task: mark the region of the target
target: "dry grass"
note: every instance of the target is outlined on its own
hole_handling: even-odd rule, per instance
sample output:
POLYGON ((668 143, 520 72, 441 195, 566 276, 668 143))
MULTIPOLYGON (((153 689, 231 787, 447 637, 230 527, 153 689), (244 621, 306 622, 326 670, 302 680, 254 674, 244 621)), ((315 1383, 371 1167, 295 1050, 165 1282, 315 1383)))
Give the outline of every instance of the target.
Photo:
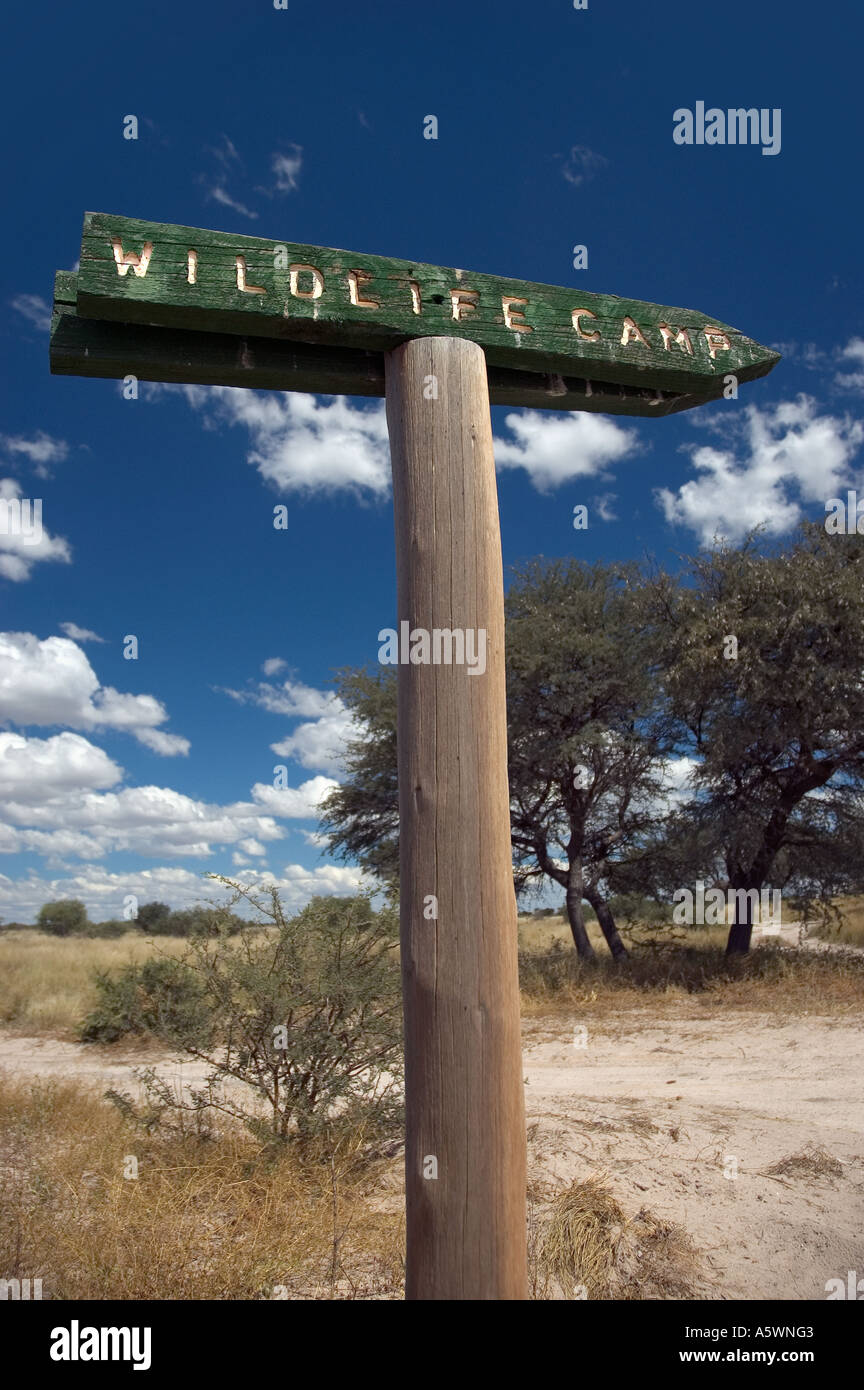
MULTIPOLYGON (((864 1002, 864 954, 813 951, 764 940, 745 957, 726 958, 724 928, 705 928, 680 939, 635 932, 627 934, 632 951, 630 959, 617 965, 606 953, 593 964, 580 962, 572 949, 555 936, 556 923, 540 927, 538 939, 520 951, 520 977, 524 1015, 534 1017, 578 1009, 579 1016, 669 1004, 683 1001, 724 1010, 771 1012, 789 1016, 811 1013, 849 1015, 859 1012, 864 1002)), ((531 939, 532 929, 527 927, 522 939, 531 939)))
MULTIPOLYGON (((401 1159, 361 1159, 359 1148, 303 1161, 292 1150, 264 1151, 230 1129, 215 1137, 145 1135, 95 1093, 66 1082, 28 1084, 0 1079, 0 1276, 42 1280, 44 1298, 141 1300, 402 1299, 404 1271, 401 1159), (135 1158, 138 1177, 126 1176, 135 1158)), ((628 1220, 602 1179, 592 1179, 561 1192, 531 1192, 530 1265, 533 1298, 661 1299, 697 1297, 697 1257, 683 1231, 643 1210, 628 1220)))
MULTIPOLYGON (((553 1196, 533 1230, 529 1241, 532 1296, 537 1299, 644 1300, 698 1298, 699 1259, 685 1232, 673 1223, 661 1221, 644 1209, 628 1221, 602 1177, 592 1177, 553 1196)), ((532 1226, 537 1215, 532 1207, 532 1226)))
MULTIPOLYGON (((588 929, 600 956, 596 965, 584 965, 575 957, 567 924, 558 917, 538 921, 522 920, 519 925, 520 967, 523 1013, 531 1017, 576 1009, 582 1014, 686 1000, 706 1006, 796 1015, 804 1013, 847 1014, 860 1010, 864 1001, 864 954, 807 951, 764 941, 744 959, 725 958, 725 927, 707 927, 674 937, 636 929, 624 933, 634 954, 623 966, 612 963, 595 922, 588 929)), ((29 929, 0 933, 0 1025, 23 1034, 77 1038, 83 1017, 95 1006, 94 972, 114 969, 158 953, 178 955, 186 944, 183 938, 160 937, 155 941, 133 931, 118 939, 56 938, 29 929)), ((864 938, 864 900, 842 904, 850 940, 858 930, 864 938)))
POLYGON ((827 928, 817 929, 812 933, 834 943, 864 948, 864 898, 847 898, 836 904, 840 914, 840 922, 827 928))
POLYGON ((810 1180, 822 1178, 838 1178, 843 1176, 843 1166, 838 1159, 819 1146, 809 1144, 803 1149, 776 1162, 765 1170, 766 1175, 774 1177, 789 1177, 810 1180))
POLYGON ((184 938, 160 937, 157 945, 138 930, 113 939, 57 937, 33 930, 20 929, 0 933, 0 1024, 21 1033, 76 1037, 83 1018, 95 1005, 94 973, 98 971, 118 969, 127 964, 144 960, 159 951, 176 956, 184 947, 184 938))
POLYGON ((0 1080, 0 1205, 0 1275, 43 1279, 43 1296, 58 1299, 127 1299, 400 1298, 403 1267, 401 1214, 374 1210, 366 1200, 381 1165, 359 1165, 356 1153, 302 1164, 292 1152, 264 1153, 238 1133, 225 1133, 215 1140, 142 1135, 100 1097, 67 1083, 26 1085, 0 1080), (130 1155, 138 1160, 138 1179, 126 1177, 130 1155))

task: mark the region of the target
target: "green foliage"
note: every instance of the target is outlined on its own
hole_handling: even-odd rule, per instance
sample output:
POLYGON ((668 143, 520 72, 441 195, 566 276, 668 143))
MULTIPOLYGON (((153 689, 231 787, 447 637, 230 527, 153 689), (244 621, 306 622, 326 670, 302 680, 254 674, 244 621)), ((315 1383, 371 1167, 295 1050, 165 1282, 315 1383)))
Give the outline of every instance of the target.
POLYGON ((174 1043, 204 1045, 211 1035, 207 999, 202 983, 190 969, 180 961, 169 958, 154 958, 139 965, 131 964, 115 974, 100 972, 97 976, 98 1003, 82 1026, 82 1041, 110 1043, 131 1036, 149 1034, 174 1043))
POLYGON ((226 911, 223 906, 197 905, 188 909, 172 910, 169 905, 162 902, 154 901, 140 905, 135 923, 128 924, 136 926, 149 936, 186 936, 230 934, 234 935, 247 925, 242 918, 226 911))
POLYGON ((168 904, 158 901, 153 901, 139 905, 134 924, 148 935, 167 934, 169 930, 166 924, 172 916, 172 910, 168 904))
POLYGON ((356 735, 349 743, 345 761, 346 779, 322 801, 322 828, 329 837, 332 852, 344 859, 355 861, 387 883, 394 885, 398 879, 399 861, 398 832, 399 828, 397 754, 397 676, 394 668, 380 667, 375 671, 345 669, 338 674, 338 695, 351 712, 355 723, 356 735))
POLYGON ((110 919, 99 923, 89 923, 84 931, 80 934, 91 938, 102 939, 115 939, 125 935, 134 927, 136 923, 123 919, 110 919))
POLYGON ((314 898, 298 915, 286 917, 276 889, 258 898, 236 883, 221 879, 268 921, 267 930, 246 921, 237 940, 229 941, 227 932, 192 936, 178 968, 197 982, 188 1029, 174 1014, 171 1032, 187 1053, 208 1063, 210 1071, 205 1087, 180 1098, 150 1077, 150 1098, 160 1112, 166 1109, 194 1111, 198 1119, 212 1109, 236 1117, 264 1142, 298 1140, 308 1144, 362 1126, 367 1134, 392 1132, 401 1119, 401 990, 397 952, 398 916, 392 907, 376 913, 367 898, 314 898), (198 1004, 210 1027, 205 1041, 196 1029, 198 1004))
POLYGON ((37 918, 38 927, 56 936, 66 936, 85 931, 89 925, 86 907, 82 901, 75 899, 66 899, 47 903, 40 908, 37 918))

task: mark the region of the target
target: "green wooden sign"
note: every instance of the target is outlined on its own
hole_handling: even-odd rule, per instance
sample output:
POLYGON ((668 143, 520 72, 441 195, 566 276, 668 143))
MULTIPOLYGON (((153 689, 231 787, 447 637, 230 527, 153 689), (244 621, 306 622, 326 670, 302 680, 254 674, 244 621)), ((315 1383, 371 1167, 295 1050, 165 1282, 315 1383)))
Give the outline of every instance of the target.
MULTIPOLYGON (((571 377, 590 385, 577 406, 544 389, 546 408, 584 409, 594 383, 693 397, 689 405, 721 395, 723 379, 732 373, 740 383, 767 374, 780 357, 723 322, 696 311, 386 257, 131 219, 102 213, 85 214, 75 310, 78 317, 181 330, 274 339, 330 348, 382 353, 416 337, 449 336, 474 339, 484 350, 488 366, 541 376, 571 377)), ((620 413, 659 413, 648 408, 620 413)))
MULTIPOLYGON (((59 270, 56 274, 49 360, 53 374, 120 379, 133 374, 138 380, 227 386, 381 398, 386 394, 383 352, 242 335, 202 332, 82 318, 77 314, 78 274, 59 270)), ((722 378, 696 395, 587 379, 573 374, 542 373, 487 366, 490 403, 507 407, 582 411, 627 416, 666 416, 704 403, 721 395, 722 378)))

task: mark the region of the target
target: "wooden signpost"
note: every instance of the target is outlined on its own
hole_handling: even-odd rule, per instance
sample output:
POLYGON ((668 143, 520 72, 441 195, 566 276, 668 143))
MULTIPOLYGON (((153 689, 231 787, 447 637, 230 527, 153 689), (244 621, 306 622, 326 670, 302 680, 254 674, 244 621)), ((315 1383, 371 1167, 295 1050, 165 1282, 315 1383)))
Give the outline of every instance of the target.
POLYGON ((526 1298, 525 1131, 507 767, 502 563, 489 404, 661 416, 698 405, 771 370, 780 357, 720 321, 686 310, 390 258, 95 214, 85 216, 79 273, 56 274, 50 369, 56 373, 386 397, 393 472, 397 569, 401 932, 406 1062, 406 1297, 414 1299, 522 1299, 526 1298))

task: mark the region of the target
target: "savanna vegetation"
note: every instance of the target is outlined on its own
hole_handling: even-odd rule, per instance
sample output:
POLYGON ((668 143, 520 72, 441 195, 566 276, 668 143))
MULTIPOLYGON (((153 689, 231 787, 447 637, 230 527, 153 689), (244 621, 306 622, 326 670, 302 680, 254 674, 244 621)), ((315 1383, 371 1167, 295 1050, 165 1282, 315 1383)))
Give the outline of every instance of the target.
MULTIPOLYGON (((831 921, 831 900, 864 887, 864 801, 864 546, 859 536, 827 536, 823 528, 807 524, 789 548, 765 547, 755 535, 738 550, 720 545, 697 556, 676 576, 647 567, 538 560, 519 570, 506 596, 509 775, 515 888, 522 899, 551 881, 563 889, 572 942, 581 961, 592 962, 597 950, 585 923, 591 908, 613 960, 627 956, 613 901, 647 898, 670 910, 676 892, 699 884, 736 895, 725 947, 730 956, 749 952, 755 917, 753 899, 767 886, 782 893, 800 915, 831 921)), ((357 734, 348 751, 346 779, 325 801, 323 825, 334 853, 360 863, 398 887, 398 809, 395 675, 390 668, 342 671, 338 691, 356 720, 357 734)))

